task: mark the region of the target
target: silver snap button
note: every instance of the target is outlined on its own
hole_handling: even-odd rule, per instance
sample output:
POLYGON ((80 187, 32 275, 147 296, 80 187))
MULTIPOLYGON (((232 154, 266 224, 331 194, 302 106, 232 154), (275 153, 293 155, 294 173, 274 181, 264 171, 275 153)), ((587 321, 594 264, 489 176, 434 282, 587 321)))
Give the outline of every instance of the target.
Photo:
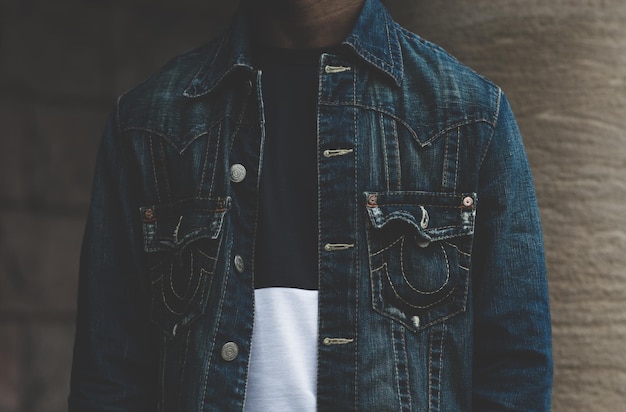
POLYGON ((243 258, 239 255, 236 255, 234 258, 234 262, 235 268, 239 273, 243 273, 245 269, 245 266, 243 258))
POLYGON ((472 207, 474 203, 474 201, 472 197, 467 196, 467 197, 464 198, 462 202, 464 207, 472 207))
POLYGON ((231 166, 230 173, 230 178, 232 182, 237 183, 238 183, 244 180, 246 175, 246 170, 244 166, 240 164, 234 164, 231 166))
POLYGON ((238 347, 236 343, 232 342, 226 342, 228 343, 224 344, 221 350, 221 356, 224 360, 229 362, 235 360, 238 355, 238 347))

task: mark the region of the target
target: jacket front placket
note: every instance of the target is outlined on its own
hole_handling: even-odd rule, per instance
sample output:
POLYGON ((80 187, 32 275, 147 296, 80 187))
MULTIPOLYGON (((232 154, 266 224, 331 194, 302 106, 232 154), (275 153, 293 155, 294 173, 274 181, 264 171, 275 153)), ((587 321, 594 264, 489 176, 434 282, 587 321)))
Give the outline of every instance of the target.
POLYGON ((317 120, 318 166, 318 215, 319 293, 318 410, 355 410, 355 394, 357 344, 358 262, 359 245, 357 239, 357 170, 358 142, 356 95, 356 70, 354 64, 329 54, 322 54, 319 72, 319 86, 317 120))

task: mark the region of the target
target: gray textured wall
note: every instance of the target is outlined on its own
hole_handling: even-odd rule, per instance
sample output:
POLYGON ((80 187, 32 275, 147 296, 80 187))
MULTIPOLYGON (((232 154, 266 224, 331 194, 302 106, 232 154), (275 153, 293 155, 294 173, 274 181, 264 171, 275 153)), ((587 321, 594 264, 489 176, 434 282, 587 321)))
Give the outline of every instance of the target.
MULTIPOLYGON (((556 369, 554 411, 622 411, 626 402, 626 268, 626 132, 626 2, 622 0, 389 0, 385 1, 400 23, 447 48, 463 61, 503 86, 517 115, 534 172, 545 233, 553 314, 556 369)), ((95 151, 106 115, 116 97, 173 56, 202 42, 226 24, 233 5, 207 0, 111 0, 105 3, 85 0, 1 0, 0 5, 0 412, 64 411, 71 354, 78 254, 89 193, 95 151)))

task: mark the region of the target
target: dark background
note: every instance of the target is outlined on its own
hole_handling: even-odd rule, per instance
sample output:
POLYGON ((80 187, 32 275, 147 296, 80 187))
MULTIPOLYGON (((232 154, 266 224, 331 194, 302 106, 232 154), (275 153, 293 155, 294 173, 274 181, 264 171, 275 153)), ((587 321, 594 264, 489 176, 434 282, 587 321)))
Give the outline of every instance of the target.
MULTIPOLYGON (((149 75, 175 55, 200 45, 226 27, 236 2, 209 0, 108 0, 0 0, 0 412, 55 412, 65 410, 73 341, 78 255, 89 198, 94 159, 102 128, 116 97, 149 75)), ((626 359, 623 355, 626 331, 626 3, 622 0, 387 0, 386 4, 401 24, 448 49, 461 60, 503 86, 519 119, 534 173, 545 232, 553 317, 556 368, 554 411, 621 411, 626 401, 626 359)))

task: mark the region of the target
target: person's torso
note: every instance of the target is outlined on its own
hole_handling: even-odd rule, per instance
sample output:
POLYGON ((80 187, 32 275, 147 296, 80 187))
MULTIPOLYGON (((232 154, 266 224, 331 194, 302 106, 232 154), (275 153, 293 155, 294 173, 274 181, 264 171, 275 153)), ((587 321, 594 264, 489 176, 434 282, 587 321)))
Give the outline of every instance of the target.
MULTIPOLYGON (((319 410, 469 410, 470 395, 465 386, 471 375, 471 286, 470 269, 479 165, 492 130, 500 91, 433 46, 389 23, 387 29, 396 39, 389 73, 376 69, 347 49, 337 54, 322 54, 317 73, 315 150, 317 231, 314 244, 317 254, 317 406, 319 410)), ((262 76, 258 71, 236 66, 220 83, 200 93, 201 80, 192 78, 199 63, 215 52, 215 45, 180 58, 165 71, 120 100, 120 128, 142 192, 137 224, 144 252, 146 285, 150 288, 152 319, 160 347, 159 404, 163 411, 243 410, 254 321, 255 251, 260 209, 259 185, 262 180, 265 144, 262 76), (245 168, 245 177, 237 176, 235 164, 245 168)))

